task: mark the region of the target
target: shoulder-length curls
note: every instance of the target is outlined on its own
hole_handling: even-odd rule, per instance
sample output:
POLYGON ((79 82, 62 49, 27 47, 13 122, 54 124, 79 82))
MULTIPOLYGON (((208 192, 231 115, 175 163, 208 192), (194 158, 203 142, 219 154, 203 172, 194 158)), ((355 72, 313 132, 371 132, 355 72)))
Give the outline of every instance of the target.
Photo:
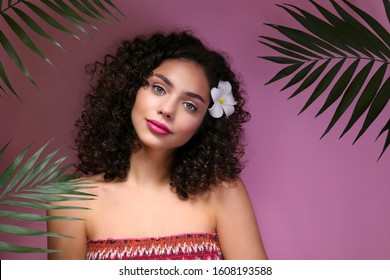
POLYGON ((147 83, 147 79, 162 62, 168 59, 185 59, 195 62, 203 68, 208 79, 210 88, 217 86, 220 80, 230 81, 236 102, 235 111, 231 116, 216 119, 207 114, 198 132, 183 146, 177 149, 175 153, 171 173, 170 183, 180 198, 185 198, 202 193, 209 189, 211 185, 216 185, 224 181, 233 179, 241 172, 243 165, 240 160, 244 153, 244 148, 242 141, 244 133, 243 124, 249 120, 250 116, 243 108, 245 101, 245 94, 235 74, 230 67, 223 55, 206 47, 200 40, 187 32, 176 32, 168 34, 156 33, 147 37, 140 36, 130 41, 124 41, 117 50, 115 55, 106 55, 103 62, 97 62, 87 67, 94 81, 86 97, 85 104, 85 109, 75 125, 79 129, 75 141, 78 148, 78 157, 79 161, 76 165, 77 170, 85 174, 98 174, 103 173, 106 181, 125 180, 130 167, 130 154, 140 149, 140 143, 132 124, 130 115, 139 88, 147 83))

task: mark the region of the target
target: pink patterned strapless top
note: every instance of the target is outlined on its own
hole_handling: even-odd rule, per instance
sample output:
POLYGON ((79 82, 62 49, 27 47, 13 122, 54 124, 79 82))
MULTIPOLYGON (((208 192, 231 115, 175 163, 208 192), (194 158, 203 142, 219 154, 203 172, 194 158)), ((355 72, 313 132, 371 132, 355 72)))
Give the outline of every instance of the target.
POLYGON ((189 234, 181 234, 169 236, 145 238, 90 240, 87 242, 87 260, 221 260, 223 257, 220 247, 217 234, 215 233, 193 233, 189 234))

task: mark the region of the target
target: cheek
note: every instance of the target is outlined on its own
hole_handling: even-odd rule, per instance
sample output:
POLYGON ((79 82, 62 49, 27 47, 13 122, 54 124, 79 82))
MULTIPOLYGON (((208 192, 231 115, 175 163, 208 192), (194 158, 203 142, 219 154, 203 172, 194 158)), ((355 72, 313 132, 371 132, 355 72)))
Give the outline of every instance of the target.
POLYGON ((150 96, 141 88, 137 93, 135 101, 133 108, 133 113, 134 111, 138 112, 141 112, 145 110, 147 106, 149 106, 151 103, 150 96))
POLYGON ((134 125, 136 123, 138 119, 142 114, 142 113, 145 109, 144 108, 144 104, 147 104, 146 100, 144 100, 145 98, 145 94, 142 93, 142 87, 137 93, 136 97, 131 113, 131 119, 134 125))
POLYGON ((203 116, 201 119, 188 119, 185 121, 183 121, 182 130, 184 132, 187 134, 189 139, 197 132, 201 125, 203 120, 203 116))

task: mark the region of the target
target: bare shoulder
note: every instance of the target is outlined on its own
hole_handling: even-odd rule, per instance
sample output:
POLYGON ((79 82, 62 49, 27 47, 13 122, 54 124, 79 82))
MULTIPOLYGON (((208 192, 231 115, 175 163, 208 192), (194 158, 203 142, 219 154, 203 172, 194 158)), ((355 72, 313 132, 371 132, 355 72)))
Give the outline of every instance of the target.
POLYGON ((212 201, 214 209, 216 214, 222 215, 225 211, 229 211, 235 209, 238 207, 244 207, 248 209, 252 209, 252 204, 246 187, 244 183, 240 177, 237 177, 236 179, 229 181, 222 182, 221 184, 212 187, 212 201))
POLYGON ((245 185, 241 178, 237 177, 236 179, 224 182, 217 186, 213 186, 212 202, 216 220, 218 234, 223 254, 226 259, 265 259, 267 258, 260 234, 255 214, 253 209, 252 204, 245 185))
POLYGON ((247 202, 249 198, 247 190, 241 178, 237 177, 236 179, 229 181, 225 181, 217 185, 212 187, 213 195, 213 200, 216 205, 214 206, 224 206, 225 203, 229 204, 237 200, 243 200, 247 202))

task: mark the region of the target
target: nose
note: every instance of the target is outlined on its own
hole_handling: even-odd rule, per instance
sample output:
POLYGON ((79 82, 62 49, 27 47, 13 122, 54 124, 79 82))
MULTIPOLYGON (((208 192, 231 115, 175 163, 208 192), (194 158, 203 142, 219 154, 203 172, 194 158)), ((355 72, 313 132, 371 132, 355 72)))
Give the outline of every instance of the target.
POLYGON ((157 114, 162 115, 162 117, 171 120, 173 120, 175 115, 176 105, 174 98, 165 97, 160 104, 157 114))

